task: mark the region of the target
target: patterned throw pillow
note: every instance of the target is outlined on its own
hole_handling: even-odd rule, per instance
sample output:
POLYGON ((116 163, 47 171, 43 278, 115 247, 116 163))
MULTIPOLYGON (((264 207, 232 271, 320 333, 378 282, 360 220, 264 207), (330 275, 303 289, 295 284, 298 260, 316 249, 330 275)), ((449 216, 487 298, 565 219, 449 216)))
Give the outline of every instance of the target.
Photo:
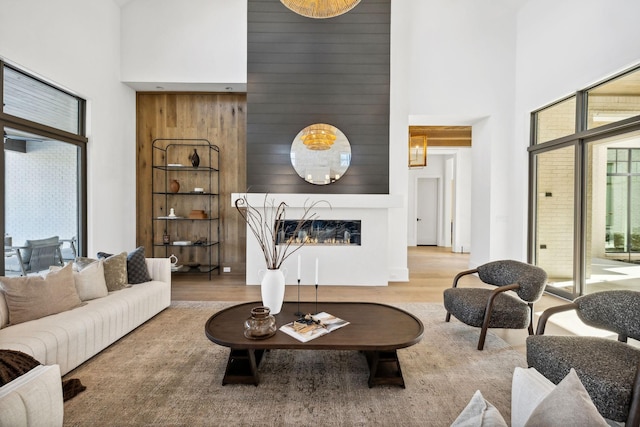
POLYGON ((144 247, 140 246, 128 254, 127 259, 127 266, 128 284, 137 284, 152 281, 146 264, 144 247))

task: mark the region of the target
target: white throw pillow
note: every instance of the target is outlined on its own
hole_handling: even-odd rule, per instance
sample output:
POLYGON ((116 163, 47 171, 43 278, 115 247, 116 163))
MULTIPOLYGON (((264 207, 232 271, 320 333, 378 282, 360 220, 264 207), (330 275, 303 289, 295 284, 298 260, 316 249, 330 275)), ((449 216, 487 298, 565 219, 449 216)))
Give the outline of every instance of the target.
POLYGON ((453 423, 450 425, 453 427, 507 427, 507 424, 502 416, 497 409, 489 402, 484 399, 480 391, 478 389, 474 394, 470 401, 453 423))
POLYGON ((104 260, 97 260, 79 271, 74 272, 75 285, 79 296, 82 301, 86 301, 107 296, 108 292, 104 272, 104 260))

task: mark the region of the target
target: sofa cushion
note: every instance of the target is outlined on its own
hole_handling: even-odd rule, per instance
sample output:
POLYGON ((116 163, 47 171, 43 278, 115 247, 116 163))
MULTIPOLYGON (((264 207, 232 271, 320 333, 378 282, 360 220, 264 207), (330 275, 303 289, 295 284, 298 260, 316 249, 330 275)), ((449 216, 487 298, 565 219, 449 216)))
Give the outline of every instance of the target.
POLYGON ((53 271, 44 277, 38 276, 15 277, 9 278, 0 276, 0 281, 9 311, 9 321, 12 325, 36 319, 52 314, 58 313, 76 308, 82 304, 77 292, 73 276, 72 266, 70 264, 57 271, 53 271))
POLYGON ((569 373, 539 404, 533 411, 526 423, 524 427, 544 427, 556 425, 561 426, 567 426, 571 425, 580 426, 609 426, 604 419, 599 413, 581 382, 575 370, 571 369, 569 373))

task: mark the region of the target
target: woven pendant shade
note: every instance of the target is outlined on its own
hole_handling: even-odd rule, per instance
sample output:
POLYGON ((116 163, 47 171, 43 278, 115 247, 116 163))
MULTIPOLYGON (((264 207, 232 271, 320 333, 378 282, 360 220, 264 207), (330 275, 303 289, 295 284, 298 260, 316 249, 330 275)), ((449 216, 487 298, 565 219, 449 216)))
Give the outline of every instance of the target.
POLYGON ((335 17, 343 14, 349 11, 359 4, 360 0, 280 0, 287 8, 300 15, 311 18, 321 19, 335 17))

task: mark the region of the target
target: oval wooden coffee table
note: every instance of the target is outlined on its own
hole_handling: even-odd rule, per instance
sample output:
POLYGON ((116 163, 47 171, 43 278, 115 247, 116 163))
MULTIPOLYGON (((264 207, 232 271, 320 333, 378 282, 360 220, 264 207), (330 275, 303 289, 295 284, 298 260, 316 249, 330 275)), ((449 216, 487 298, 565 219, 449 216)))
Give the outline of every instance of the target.
MULTIPOLYGON (((205 334, 213 343, 230 348, 230 353, 222 384, 259 384, 258 366, 266 350, 282 349, 329 350, 352 350, 364 352, 367 360, 370 373, 368 383, 370 388, 376 385, 394 385, 405 386, 399 361, 396 350, 416 344, 422 339, 424 328, 422 322, 412 314, 398 308, 383 304, 373 303, 333 302, 318 302, 317 307, 318 311, 323 311, 348 321, 349 325, 304 343, 278 330, 274 336, 263 340, 252 340, 244 336, 244 322, 250 315, 251 308, 262 305, 260 301, 237 305, 224 309, 210 317, 205 325, 205 334)), ((294 313, 298 311, 298 302, 285 302, 280 313, 275 316, 278 328, 297 319, 294 313)), ((304 313, 316 313, 316 303, 300 302, 300 311, 304 313)))

